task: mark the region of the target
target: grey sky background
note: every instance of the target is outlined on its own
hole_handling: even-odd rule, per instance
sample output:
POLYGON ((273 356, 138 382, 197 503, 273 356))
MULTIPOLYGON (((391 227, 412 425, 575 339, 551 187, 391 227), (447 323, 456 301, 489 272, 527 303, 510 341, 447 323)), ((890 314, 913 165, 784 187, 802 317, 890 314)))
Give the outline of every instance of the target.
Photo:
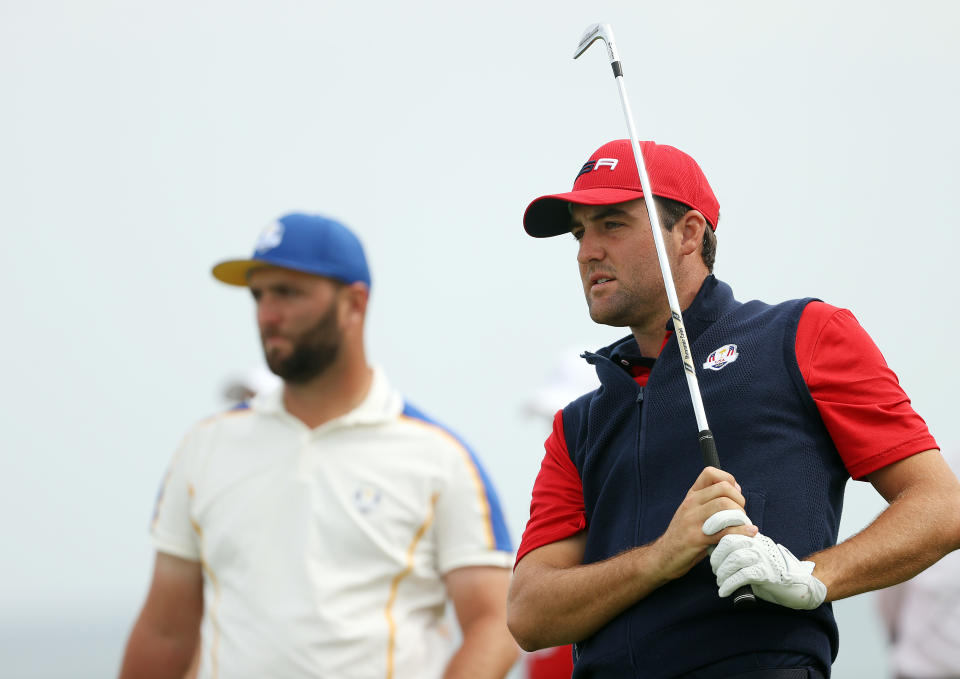
MULTIPOLYGON (((739 299, 814 296, 851 309, 877 342, 941 445, 954 445, 957 316, 955 290, 960 84, 960 7, 956 3, 699 1, 656 2, 487 2, 480 8, 441 2, 297 2, 0 0, 0 204, 5 245, 0 251, 4 306, 0 503, 4 578, 0 579, 0 662, 21 677, 99 676, 113 672, 149 579, 152 553, 146 530, 159 480, 181 435, 193 422, 222 408, 222 382, 260 363, 249 295, 214 282, 208 268, 219 259, 248 254, 260 229, 278 215, 298 209, 336 216, 355 228, 366 244, 374 279, 368 330, 368 352, 415 403, 472 442, 498 487, 516 541, 522 531, 547 424, 523 415, 525 404, 569 346, 595 349, 627 332, 591 324, 581 296, 572 238, 533 240, 522 232, 521 213, 535 196, 568 189, 582 163, 599 144, 627 133, 605 52, 596 46, 575 62, 571 57, 583 29, 597 20, 613 24, 639 135, 683 148, 700 162, 721 202, 717 275, 732 284, 739 299)), ((842 631, 837 677, 875 676, 884 669, 882 643, 868 596, 837 605, 842 631)), ((884 506, 868 485, 850 484, 843 533, 856 531, 884 506)))

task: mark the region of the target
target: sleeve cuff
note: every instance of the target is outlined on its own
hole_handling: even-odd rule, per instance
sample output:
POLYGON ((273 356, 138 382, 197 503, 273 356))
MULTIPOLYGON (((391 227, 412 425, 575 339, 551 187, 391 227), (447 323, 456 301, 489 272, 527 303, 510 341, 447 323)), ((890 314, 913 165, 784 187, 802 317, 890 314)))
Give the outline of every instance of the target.
POLYGON ((184 559, 192 561, 201 561, 200 555, 195 546, 172 539, 168 536, 161 535, 155 532, 151 536, 156 551, 175 556, 184 559))
POLYGON ((489 566, 510 569, 513 562, 513 552, 501 551, 489 551, 478 553, 458 555, 450 558, 444 559, 440 566, 440 570, 441 574, 445 574, 451 571, 459 568, 477 566, 489 566))

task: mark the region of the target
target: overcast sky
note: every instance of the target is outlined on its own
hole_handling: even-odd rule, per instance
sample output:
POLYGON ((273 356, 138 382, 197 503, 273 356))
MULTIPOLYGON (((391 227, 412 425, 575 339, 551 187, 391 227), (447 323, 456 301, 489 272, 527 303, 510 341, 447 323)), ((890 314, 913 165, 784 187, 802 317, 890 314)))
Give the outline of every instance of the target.
MULTIPOLYGON (((249 254, 259 229, 284 212, 303 210, 336 216, 354 227, 366 244, 374 278, 368 351, 415 403, 472 442, 496 482, 516 540, 522 530, 547 424, 523 415, 524 406, 569 347, 594 349, 626 333, 590 323, 580 290, 572 238, 533 240, 521 230, 522 211, 535 196, 568 189, 582 163, 600 143, 627 135, 616 87, 602 48, 571 60, 582 30, 595 21, 613 24, 639 135, 685 149, 700 162, 721 202, 717 275, 732 284, 739 299, 814 296, 851 309, 877 342, 942 445, 956 445, 956 282, 960 78, 960 6, 951 2, 602 2, 485 2, 479 10, 444 2, 301 2, 0 0, 0 201, 5 247, 0 248, 0 278, 7 293, 3 326, 2 455, 3 577, 0 581, 0 628, 111 616, 125 632, 143 598, 153 556, 146 529, 158 483, 180 436, 193 422, 220 409, 223 380, 260 364, 249 295, 214 282, 208 269, 218 259, 249 254)), ((841 604, 841 662, 883 658, 868 604, 841 604)), ((871 488, 852 483, 843 533, 857 529, 882 507, 871 488)), ((124 639, 109 638, 102 649, 112 668, 124 639)))

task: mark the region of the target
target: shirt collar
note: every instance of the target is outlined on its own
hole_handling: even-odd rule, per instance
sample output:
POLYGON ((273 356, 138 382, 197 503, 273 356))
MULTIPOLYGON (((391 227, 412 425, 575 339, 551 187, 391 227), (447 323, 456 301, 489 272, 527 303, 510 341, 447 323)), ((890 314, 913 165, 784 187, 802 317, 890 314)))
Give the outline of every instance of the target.
MULTIPOLYGON (((737 304, 731 288, 710 273, 704 280, 693 301, 683 312, 684 325, 688 338, 691 343, 708 327, 737 304)), ((652 366, 656 357, 646 357, 641 354, 632 335, 629 335, 597 352, 625 368, 634 365, 652 366)), ((673 319, 666 323, 665 330, 669 332, 674 331, 673 319)))
MULTIPOLYGON (((351 411, 325 423, 321 427, 377 424, 395 419, 403 411, 403 398, 390 384, 381 368, 374 364, 371 385, 363 401, 351 411)), ((260 393, 251 400, 250 404, 252 409, 259 413, 289 417, 295 419, 283 406, 283 387, 281 386, 269 391, 260 393)))
MULTIPOLYGON (((689 306, 683 310, 683 317, 685 326, 692 320, 697 320, 707 323, 713 323, 739 303, 734 299, 732 290, 729 285, 717 279, 713 274, 709 274, 704 280, 696 296, 689 306)), ((667 330, 673 330, 672 318, 667 324, 667 330)))
MULTIPOLYGON (((704 280, 692 303, 682 312, 684 325, 688 339, 691 344, 711 325, 740 304, 734 297, 731 287, 710 274, 704 280)), ((674 330, 672 317, 666 325, 668 330, 674 330)))

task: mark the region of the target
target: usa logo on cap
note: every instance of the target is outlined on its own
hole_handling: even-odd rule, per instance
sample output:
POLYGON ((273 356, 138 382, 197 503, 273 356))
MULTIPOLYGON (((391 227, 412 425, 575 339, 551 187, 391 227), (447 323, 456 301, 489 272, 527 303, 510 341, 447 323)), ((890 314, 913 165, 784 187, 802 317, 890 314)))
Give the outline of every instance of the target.
POLYGON ((713 351, 707 358, 702 367, 708 369, 717 371, 729 364, 736 361, 739 356, 738 349, 736 344, 727 344, 713 351))

